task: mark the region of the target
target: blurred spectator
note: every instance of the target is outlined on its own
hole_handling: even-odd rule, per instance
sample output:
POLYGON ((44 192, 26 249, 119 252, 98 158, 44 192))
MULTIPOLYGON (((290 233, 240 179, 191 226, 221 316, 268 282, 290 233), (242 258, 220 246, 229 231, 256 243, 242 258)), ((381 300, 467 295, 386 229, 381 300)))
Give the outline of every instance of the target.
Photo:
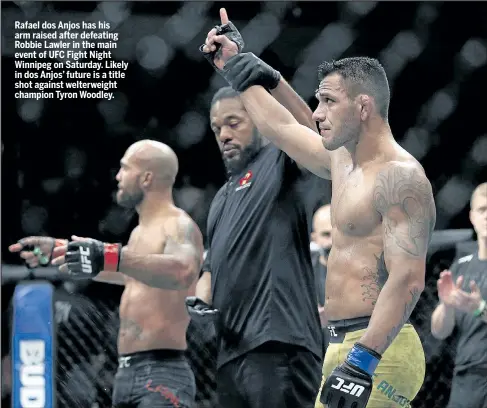
POLYGON ((434 336, 439 339, 446 339, 457 328, 459 337, 456 352, 454 374, 448 408, 487 408, 487 309, 486 305, 487 293, 487 183, 483 183, 476 188, 471 198, 470 220, 477 234, 478 249, 472 254, 462 257, 452 264, 451 270, 441 272, 437 285, 440 302, 433 314, 431 320, 431 329, 434 336))
MULTIPOLYGON (((332 233, 331 216, 331 205, 326 205, 319 208, 315 213, 313 217, 313 230, 311 234, 312 249, 316 249, 312 253, 312 260, 315 276, 315 284, 317 293, 318 309, 320 316, 322 327, 326 327, 327 319, 324 312, 325 296, 325 284, 327 272, 327 266, 328 256, 331 249, 332 242, 331 231, 332 233)), ((328 330, 324 330, 325 336, 328 336, 328 330)))

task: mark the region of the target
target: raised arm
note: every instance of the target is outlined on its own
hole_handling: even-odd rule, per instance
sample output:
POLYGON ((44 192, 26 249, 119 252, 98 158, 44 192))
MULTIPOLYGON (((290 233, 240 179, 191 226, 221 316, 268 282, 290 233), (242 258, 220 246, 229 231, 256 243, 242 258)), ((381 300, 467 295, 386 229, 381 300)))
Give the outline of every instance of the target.
MULTIPOLYGON (((252 86, 240 94, 240 95, 247 112, 255 125, 262 134, 275 145, 298 163, 320 177, 330 179, 330 170, 331 166, 330 153, 324 148, 320 135, 307 126, 301 125, 293 115, 261 86, 252 86)), ((277 88, 281 99, 287 99, 287 105, 297 104, 298 95, 292 96, 293 91, 291 87, 281 80, 277 88)), ((301 117, 306 116, 301 113, 301 117)))
POLYGON ((285 79, 281 76, 277 86, 270 91, 271 95, 292 114, 298 123, 309 128, 314 131, 318 132, 316 123, 312 117, 313 112, 308 105, 295 91, 285 79))
POLYGON ((359 342, 381 354, 387 349, 409 318, 424 288, 427 250, 436 219, 435 206, 431 186, 422 170, 416 165, 393 163, 378 174, 374 191, 374 207, 382 217, 382 232, 384 248, 384 257, 389 276, 379 295, 367 330, 359 342))
POLYGON ((240 34, 229 20, 225 9, 220 9, 221 26, 213 28, 208 34, 205 43, 200 49, 205 57, 224 77, 235 90, 239 91, 246 109, 257 128, 264 136, 299 164, 322 178, 330 178, 330 167, 331 163, 329 153, 322 144, 321 138, 316 132, 316 127, 311 116, 311 110, 279 73, 251 53, 241 54, 244 43, 240 34), (265 89, 271 89, 272 97, 265 89), (216 53, 218 43, 221 49, 216 53))

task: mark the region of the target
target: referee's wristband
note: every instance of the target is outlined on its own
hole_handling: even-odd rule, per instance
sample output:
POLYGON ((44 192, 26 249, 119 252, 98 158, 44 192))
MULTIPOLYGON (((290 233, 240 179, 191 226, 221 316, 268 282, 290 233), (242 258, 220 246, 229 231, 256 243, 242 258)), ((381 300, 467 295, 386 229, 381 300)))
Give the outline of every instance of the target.
POLYGON ((479 317, 484 314, 485 310, 486 310, 487 304, 486 300, 482 300, 477 310, 474 311, 474 316, 479 317))

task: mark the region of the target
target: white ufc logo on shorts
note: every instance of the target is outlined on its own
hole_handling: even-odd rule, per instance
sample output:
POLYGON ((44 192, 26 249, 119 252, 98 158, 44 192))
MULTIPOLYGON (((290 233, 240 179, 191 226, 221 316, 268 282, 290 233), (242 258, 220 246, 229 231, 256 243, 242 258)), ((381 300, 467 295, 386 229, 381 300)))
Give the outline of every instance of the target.
POLYGON ((359 397, 363 392, 364 391, 364 387, 353 382, 348 383, 350 384, 345 384, 345 380, 339 377, 336 377, 338 384, 331 385, 331 387, 339 390, 345 393, 355 396, 359 397))
POLYGON ((88 258, 90 255, 90 249, 88 248, 84 248, 80 246, 79 249, 80 249, 81 259, 81 264, 82 270, 84 273, 91 274, 92 272, 91 262, 88 258))

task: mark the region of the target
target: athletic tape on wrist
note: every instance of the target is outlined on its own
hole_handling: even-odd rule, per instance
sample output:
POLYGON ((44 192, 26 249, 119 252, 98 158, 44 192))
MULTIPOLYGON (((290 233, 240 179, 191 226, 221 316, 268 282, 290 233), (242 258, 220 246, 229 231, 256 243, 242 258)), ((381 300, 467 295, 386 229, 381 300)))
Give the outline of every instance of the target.
POLYGON ((118 272, 119 268, 120 259, 121 251, 121 244, 110 244, 104 243, 104 270, 114 272, 118 272))
POLYGON ((358 368, 372 376, 376 368, 380 361, 380 359, 373 355, 368 351, 360 346, 356 344, 352 348, 348 354, 347 361, 358 368))

